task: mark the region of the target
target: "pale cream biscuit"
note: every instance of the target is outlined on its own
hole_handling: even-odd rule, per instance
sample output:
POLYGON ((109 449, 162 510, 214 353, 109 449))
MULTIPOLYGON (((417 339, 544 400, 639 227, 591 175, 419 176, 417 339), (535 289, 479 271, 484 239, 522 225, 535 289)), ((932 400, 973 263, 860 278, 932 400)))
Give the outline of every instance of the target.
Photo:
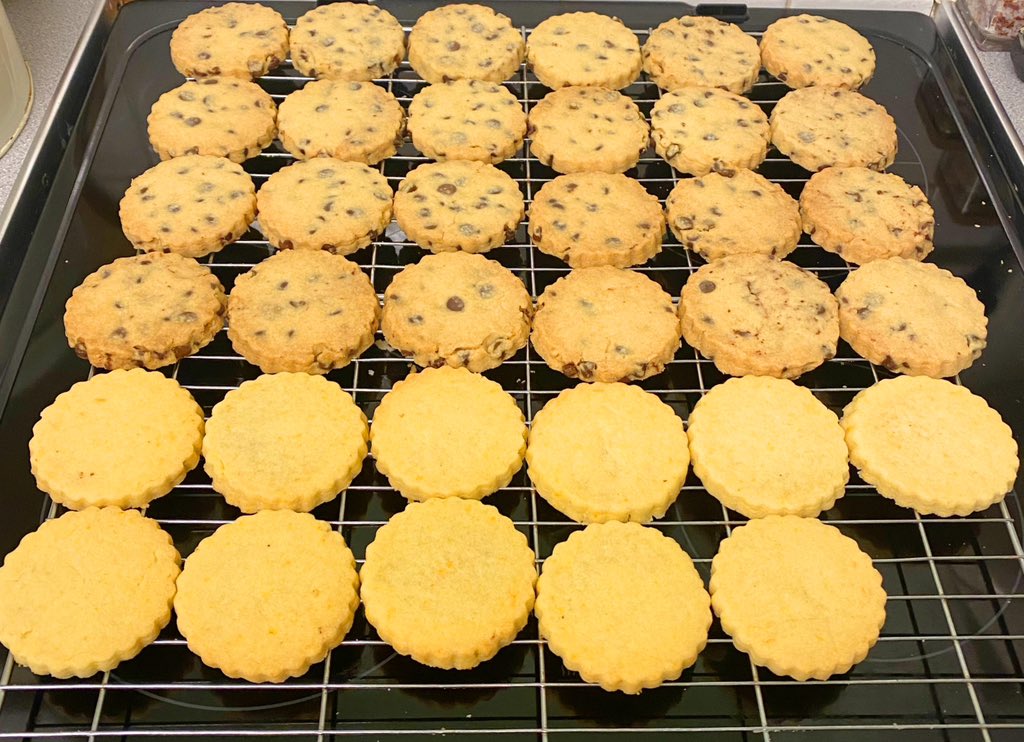
POLYGON ((549 17, 537 25, 527 38, 526 60, 537 77, 546 87, 555 88, 578 85, 599 86, 614 89, 626 88, 638 78, 642 64, 640 46, 636 35, 617 18, 591 12, 574 12, 549 17))
POLYGON ((1019 465, 1018 448, 1010 429, 984 399, 951 382, 925 377, 900 376, 882 381, 857 394, 845 410, 842 420, 851 461, 865 481, 875 486, 880 494, 921 513, 943 516, 964 516, 1000 502, 1013 487, 1019 465))
POLYGON ((87 678, 97 673, 114 669, 120 662, 133 658, 154 640, 169 621, 181 559, 170 538, 154 521, 143 517, 138 511, 91 507, 44 523, 7 555, 0 571, 0 642, 9 649, 15 661, 39 675, 87 678))
POLYGON ((815 398, 811 391, 788 380, 769 377, 746 376, 731 379, 715 386, 698 401, 690 413, 687 430, 694 471, 709 492, 727 507, 749 518, 771 515, 795 515, 813 517, 830 508, 844 494, 849 475, 848 452, 838 417, 815 398))
POLYGON ((412 500, 454 497, 480 499, 506 486, 521 467, 526 447, 527 430, 524 416, 513 398, 495 382, 462 368, 444 366, 415 373, 394 384, 374 412, 370 436, 372 453, 378 469, 401 494, 412 500))
POLYGON ((529 475, 540 495, 559 511, 580 522, 589 523, 614 520, 646 522, 662 516, 677 497, 686 479, 689 457, 683 422, 667 404, 636 386, 619 383, 581 384, 562 392, 536 413, 531 427, 526 456, 529 475))
POLYGON ((754 664, 801 681, 811 679, 824 680, 847 671, 864 659, 877 640, 885 620, 886 595, 879 572, 853 539, 843 535, 838 529, 814 519, 788 515, 756 519, 736 529, 721 544, 713 560, 710 587, 712 607, 737 648, 749 655, 754 664))
POLYGON ((187 390, 164 374, 137 369, 109 371, 73 385, 42 412, 29 443, 30 463, 38 487, 57 502, 74 510, 92 506, 141 507, 173 490, 198 463, 204 428, 204 414, 187 390))
POLYGON ((348 486, 359 472, 367 452, 368 428, 366 418, 348 393, 322 377, 301 373, 280 373, 251 379, 230 392, 214 407, 207 423, 203 446, 204 467, 211 480, 213 489, 222 494, 226 501, 248 514, 266 509, 287 509, 306 512, 331 499, 348 486))
POLYGON ((525 44, 520 31, 513 27, 509 18, 485 6, 469 4, 450 4, 427 11, 417 20, 409 35, 409 61, 413 69, 427 81, 433 83, 464 79, 472 79, 491 82, 501 82, 509 78, 518 70, 523 57, 525 44))
POLYGON ((296 69, 304 75, 329 79, 367 81, 390 74, 399 66, 405 54, 405 35, 402 27, 392 14, 378 6, 367 3, 335 2, 316 7, 299 17, 291 34, 291 56, 296 69))
POLYGON ((534 554, 522 533, 494 508, 476 501, 451 498, 412 503, 382 526, 366 550, 366 559, 361 572, 363 601, 367 620, 384 640, 398 652, 426 665, 447 669, 469 669, 489 659, 510 642, 526 624, 535 599, 534 587, 537 577, 534 554))
POLYGON ((353 556, 340 533, 307 513, 267 510, 225 524, 196 546, 179 578, 174 605, 178 628, 191 649, 207 666, 219 669, 227 676, 257 682, 279 682, 305 674, 311 665, 322 661, 344 638, 352 624, 359 601, 359 581, 353 556))
POLYGON ((206 8, 185 18, 172 34, 170 42, 171 59, 177 70, 186 77, 200 77, 222 75, 248 79, 257 78, 278 67, 289 53, 289 31, 284 19, 276 10, 256 3, 229 2, 221 5, 206 8))
POLYGON ((613 522, 591 525, 556 546, 545 562, 537 587, 536 613, 541 634, 569 669, 578 671, 585 681, 599 685, 605 690, 635 694, 679 677, 685 668, 693 665, 707 641, 711 621, 710 598, 689 556, 672 540, 655 529, 632 523, 613 522))
POLYGON ((866 38, 844 23, 817 15, 801 14, 781 18, 769 25, 763 34, 760 45, 761 61, 769 73, 793 88, 800 88, 814 85, 835 87, 855 90, 871 80, 875 70, 875 52, 866 38))

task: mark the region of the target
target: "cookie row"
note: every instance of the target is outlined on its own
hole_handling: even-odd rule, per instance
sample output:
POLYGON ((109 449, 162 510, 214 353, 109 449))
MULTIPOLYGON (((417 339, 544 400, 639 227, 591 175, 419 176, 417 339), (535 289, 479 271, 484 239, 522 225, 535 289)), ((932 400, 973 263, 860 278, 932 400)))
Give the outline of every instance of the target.
MULTIPOLYGON (((525 40, 507 17, 481 5, 454 4, 429 11, 418 19, 409 36, 408 51, 411 67, 430 83, 468 78, 502 83, 516 72, 524 58, 539 80, 552 89, 574 85, 594 85, 617 89, 629 86, 644 70, 659 87, 669 90, 688 85, 708 85, 742 93, 751 88, 763 65, 770 74, 794 88, 817 85, 855 89, 872 79, 876 57, 868 40, 839 21, 805 14, 782 18, 766 28, 760 44, 735 25, 706 16, 687 16, 668 20, 654 29, 641 49, 638 37, 616 18, 588 11, 562 14, 542 20, 525 40)), ((376 6, 344 2, 318 7, 299 17, 290 35, 285 20, 274 10, 257 4, 233 3, 208 8, 185 19, 172 34, 170 46, 173 63, 183 75, 193 77, 220 75, 254 79, 279 66, 290 51, 294 67, 302 74, 321 78, 366 81, 389 74, 401 63, 406 51, 404 31, 393 15, 376 6)))
MULTIPOLYGON (((617 91, 599 87, 565 87, 548 94, 526 114, 516 97, 501 84, 476 80, 459 80, 426 86, 411 99, 407 126, 414 148, 435 160, 462 159, 498 163, 514 155, 529 135, 532 156, 559 172, 623 172, 635 166, 652 140, 656 152, 677 170, 694 175, 757 167, 766 158, 769 142, 803 168, 814 171, 830 166, 864 166, 881 171, 893 162, 898 145, 895 122, 882 106, 856 92, 835 88, 817 87, 791 91, 773 108, 770 120, 758 105, 741 95, 707 86, 680 87, 659 97, 652 108, 650 126, 634 101, 617 91)), ((147 119, 150 143, 163 160, 187 154, 210 154, 240 162, 257 155, 278 136, 285 149, 299 159, 327 156, 373 164, 394 155, 404 140, 406 118, 404 109, 390 92, 369 82, 320 80, 286 96, 278 111, 272 98, 253 82, 212 77, 188 82, 160 96, 147 119)))
MULTIPOLYGON (((272 174, 258 192, 241 167, 220 157, 188 155, 158 164, 134 179, 119 204, 123 231, 138 250, 173 252, 198 259, 243 236, 255 218, 269 244, 280 249, 321 249, 347 255, 371 243, 394 218, 406 237, 428 250, 482 252, 508 243, 525 215, 524 199, 516 181, 498 168, 473 161, 425 163, 406 174, 394 195, 385 175, 363 164, 324 158, 296 162, 272 174)), ((709 260, 740 253, 762 253, 782 259, 796 248, 802 230, 820 245, 856 264, 895 255, 922 260, 933 248, 934 214, 923 192, 894 175, 863 168, 828 168, 810 177, 798 204, 778 185, 746 168, 680 180, 666 199, 666 210, 639 182, 620 174, 584 173, 557 176, 534 193, 527 233, 537 248, 575 267, 606 265, 626 267, 642 264, 660 252, 666 222, 682 245, 709 260)))
POLYGON ((375 410, 372 428, 348 394, 321 377, 287 373, 262 376, 228 393, 207 420, 186 390, 159 374, 137 370, 111 372, 73 386, 43 412, 30 440, 30 458, 37 485, 59 503, 74 509, 96 506, 141 507, 171 491, 203 457, 214 490, 245 513, 268 509, 310 510, 338 496, 360 472, 368 450, 392 487, 412 501, 452 497, 481 499, 507 486, 525 461, 536 491, 558 511, 579 522, 646 521, 663 516, 681 492, 690 462, 709 493, 727 507, 751 518, 779 515, 817 516, 844 494, 850 460, 881 494, 925 514, 962 515, 986 508, 1006 496, 1017 472, 1016 446, 1006 425, 982 400, 950 382, 922 377, 900 377, 881 382, 856 396, 840 421, 805 389, 787 380, 749 376, 730 380, 711 389, 692 409, 687 432, 673 410, 652 394, 627 384, 582 384, 562 392, 536 413, 529 432, 518 403, 495 382, 462 369, 444 367, 416 373, 395 384, 375 410), (114 426, 131 434, 114 442, 98 436, 97 430, 114 426), (957 431, 944 431, 952 419, 959 420, 957 431))
POLYGON ((382 312, 374 288, 356 264, 325 251, 284 250, 239 276, 229 298, 209 269, 179 255, 156 253, 118 259, 87 277, 66 304, 65 329, 70 347, 93 364, 102 368, 163 367, 208 345, 229 316, 228 336, 237 352, 266 372, 297 371, 320 374, 343 367, 369 348, 379 327, 389 343, 422 366, 450 366, 482 371, 498 366, 526 345, 528 337, 547 364, 569 377, 589 381, 641 380, 659 374, 676 354, 682 337, 726 374, 796 378, 835 356, 840 336, 863 357, 894 372, 941 377, 955 376, 979 358, 987 342, 987 317, 974 291, 961 279, 935 265, 896 257, 872 262, 852 271, 833 295, 825 283, 791 263, 756 254, 732 255, 694 270, 682 290, 678 310, 661 286, 642 273, 606 266, 576 269, 545 288, 535 305, 522 281, 501 265, 482 256, 459 252, 429 255, 399 272, 384 292, 382 312))
POLYGON ((675 541, 648 527, 618 523, 588 526, 555 547, 538 578, 535 556, 522 533, 494 508, 471 501, 450 499, 411 504, 377 531, 360 572, 341 534, 307 514, 267 510, 224 525, 199 543, 184 566, 166 531, 137 511, 91 508, 46 522, 11 553, 0 570, 0 639, 16 660, 38 674, 86 678, 138 655, 176 615, 177 629, 204 664, 250 682, 279 682, 302 675, 344 641, 361 601, 368 621, 395 651, 435 668, 469 669, 489 659, 514 640, 535 610, 541 634, 566 666, 609 691, 636 693, 679 677, 706 645, 714 609, 728 635, 758 664, 802 680, 840 674, 865 657, 884 624, 886 595, 869 557, 834 527, 795 517, 758 520, 741 527, 723 540, 712 564, 710 597, 690 558, 675 541))

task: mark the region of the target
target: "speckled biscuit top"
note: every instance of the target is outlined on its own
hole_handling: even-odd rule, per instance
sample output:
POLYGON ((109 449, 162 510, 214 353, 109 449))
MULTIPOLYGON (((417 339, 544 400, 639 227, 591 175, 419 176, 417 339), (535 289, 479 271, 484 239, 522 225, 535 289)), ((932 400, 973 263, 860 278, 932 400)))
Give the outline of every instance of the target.
POLYGON ((496 82, 504 81, 516 72, 522 60, 525 44, 520 31, 514 28, 507 17, 487 7, 468 4, 453 4, 430 10, 418 19, 409 35, 409 61, 412 66, 426 81, 434 83, 462 79, 473 79, 496 82))
POLYGON ((539 23, 527 40, 527 59, 537 78, 548 87, 555 88, 573 85, 593 85, 619 89, 627 86, 636 80, 641 68, 640 46, 637 37, 619 19, 591 12, 579 12, 553 16, 539 23))
POLYGON ((220 75, 247 78, 256 78, 279 66, 287 55, 289 35, 286 23, 278 12, 268 7, 252 3, 230 2, 225 4, 207 8, 186 18, 173 33, 170 42, 171 57, 176 68, 185 76, 199 77, 220 75))
POLYGON ((405 37, 403 29, 393 15, 381 8, 370 4, 347 2, 337 2, 317 7, 300 16, 291 35, 292 60, 297 70, 306 75, 322 78, 365 81, 384 76, 394 70, 401 63, 405 50, 405 37))
POLYGON ((688 16, 664 22, 652 32, 643 49, 644 69, 655 83, 666 91, 685 86, 706 86, 723 88, 735 93, 743 93, 751 88, 760 70, 760 56, 756 40, 742 31, 738 26, 705 16, 688 16))

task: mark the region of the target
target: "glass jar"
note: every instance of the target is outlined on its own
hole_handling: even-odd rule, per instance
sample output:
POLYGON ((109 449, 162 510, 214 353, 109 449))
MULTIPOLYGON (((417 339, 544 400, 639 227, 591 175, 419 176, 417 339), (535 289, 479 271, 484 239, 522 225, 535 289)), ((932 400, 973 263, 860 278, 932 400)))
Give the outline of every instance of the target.
POLYGON ((979 46, 986 50, 1003 49, 1015 43, 1019 32, 1024 25, 1024 0, 961 0, 956 4, 967 21, 979 46))

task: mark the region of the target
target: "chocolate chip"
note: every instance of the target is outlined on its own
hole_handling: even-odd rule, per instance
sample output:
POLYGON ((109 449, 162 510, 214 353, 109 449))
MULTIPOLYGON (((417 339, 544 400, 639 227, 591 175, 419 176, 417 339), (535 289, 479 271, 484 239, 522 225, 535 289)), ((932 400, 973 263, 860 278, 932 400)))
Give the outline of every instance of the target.
POLYGON ((477 288, 477 292, 480 297, 486 299, 491 298, 494 294, 494 288, 493 284, 488 284, 481 285, 477 288))
POLYGON ((184 120, 184 122, 187 126, 192 127, 196 126, 201 123, 201 118, 193 116, 184 120))
POLYGON ((465 304, 462 298, 457 296, 452 296, 447 300, 446 305, 447 309, 454 312, 460 312, 464 310, 465 304))
POLYGON ((282 280, 284 281, 279 282, 277 286, 278 290, 284 290, 288 287, 289 283, 287 280, 282 280))
POLYGON ((408 322, 413 325, 419 325, 423 323, 423 319, 422 315, 412 315, 408 317, 408 322))
POLYGON ((803 142, 808 144, 813 143, 816 139, 816 135, 809 131, 802 131, 798 133, 798 138, 803 142))
POLYGON ((712 281, 708 280, 703 280, 699 283, 698 287, 701 293, 709 293, 713 292, 717 288, 716 284, 712 281))
POLYGON ((446 46, 449 51, 456 51, 461 48, 461 44, 457 41, 452 40, 448 42, 446 46))

